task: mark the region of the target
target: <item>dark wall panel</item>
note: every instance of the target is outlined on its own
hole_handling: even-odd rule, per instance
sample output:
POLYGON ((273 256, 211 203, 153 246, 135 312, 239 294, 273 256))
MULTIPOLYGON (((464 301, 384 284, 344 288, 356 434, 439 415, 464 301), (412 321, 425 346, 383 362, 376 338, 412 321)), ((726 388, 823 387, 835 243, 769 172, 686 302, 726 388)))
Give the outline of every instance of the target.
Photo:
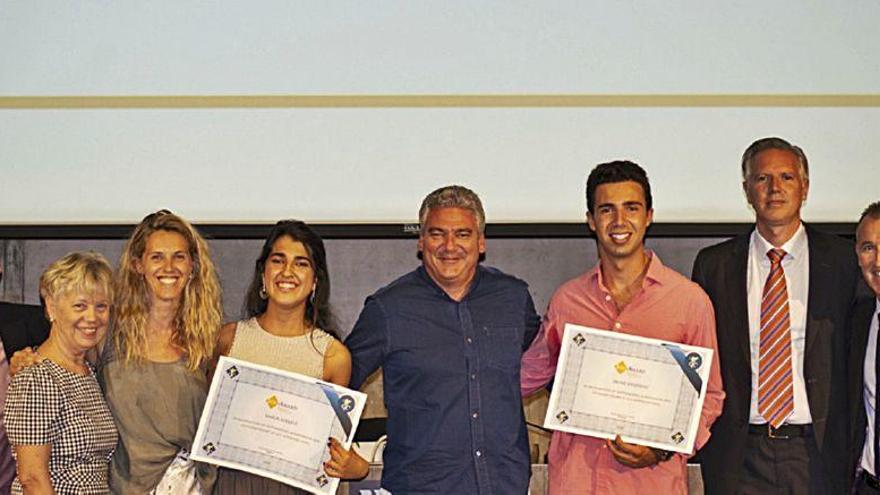
MULTIPOLYGON (((419 264, 415 238, 407 239, 327 239, 326 244, 331 273, 332 301, 342 335, 349 333, 366 296, 419 264)), ((529 282, 538 312, 543 312, 552 293, 563 282, 582 273, 596 262, 595 241, 587 238, 489 238, 487 242, 486 264, 497 267, 529 282)), ((117 263, 124 240, 64 239, 23 239, 1 241, 7 273, 1 286, 0 299, 38 304, 38 276, 50 262, 72 250, 93 250, 103 253, 113 263, 117 263)), ((245 292, 253 274, 253 264, 263 242, 256 239, 218 239, 209 241, 214 261, 218 268, 224 292, 224 307, 227 319, 239 318, 245 292)), ((677 238, 660 237, 648 239, 647 245, 656 252, 667 266, 689 275, 693 259, 699 249, 722 240, 718 238, 677 238)))

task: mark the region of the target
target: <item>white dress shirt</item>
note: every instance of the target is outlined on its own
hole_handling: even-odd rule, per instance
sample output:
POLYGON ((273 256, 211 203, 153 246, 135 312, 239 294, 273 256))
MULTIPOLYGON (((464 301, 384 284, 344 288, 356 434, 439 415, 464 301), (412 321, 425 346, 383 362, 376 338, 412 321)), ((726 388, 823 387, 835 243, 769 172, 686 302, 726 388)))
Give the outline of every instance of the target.
MULTIPOLYGON (((795 234, 781 247, 786 253, 782 261, 789 301, 790 328, 792 349, 793 385, 793 412, 784 423, 788 424, 811 424, 812 420, 809 408, 803 371, 806 334, 807 305, 809 289, 809 252, 807 236, 802 223, 795 234)), ((768 422, 758 412, 758 380, 761 302, 765 283, 770 272, 771 264, 767 251, 776 248, 755 229, 751 235, 747 271, 747 285, 752 381, 750 412, 750 424, 763 424, 768 422)))
POLYGON ((880 299, 875 304, 874 314, 870 325, 863 370, 864 376, 864 403, 867 421, 865 439, 860 465, 862 469, 875 476, 874 461, 874 420, 876 408, 876 384, 875 363, 878 332, 878 311, 880 311, 880 299))

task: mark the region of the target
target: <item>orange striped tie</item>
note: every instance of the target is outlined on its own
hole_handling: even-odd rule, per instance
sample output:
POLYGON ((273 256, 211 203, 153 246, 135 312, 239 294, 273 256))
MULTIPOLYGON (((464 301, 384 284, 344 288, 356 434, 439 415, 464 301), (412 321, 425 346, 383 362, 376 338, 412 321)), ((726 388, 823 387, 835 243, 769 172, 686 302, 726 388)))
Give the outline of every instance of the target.
POLYGON ((793 411, 792 361, 789 306, 786 282, 781 262, 786 253, 780 249, 771 249, 767 254, 771 262, 771 269, 764 287, 761 308, 761 318, 759 339, 758 412, 775 428, 780 427, 793 411))

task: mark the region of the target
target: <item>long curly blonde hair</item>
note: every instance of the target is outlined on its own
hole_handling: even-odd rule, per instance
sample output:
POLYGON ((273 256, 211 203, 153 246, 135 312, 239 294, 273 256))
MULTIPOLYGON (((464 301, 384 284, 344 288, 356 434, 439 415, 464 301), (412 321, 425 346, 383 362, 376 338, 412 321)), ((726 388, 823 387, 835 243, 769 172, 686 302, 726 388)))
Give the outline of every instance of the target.
POLYGON ((186 352, 189 370, 195 371, 211 359, 222 319, 221 290, 216 271, 210 258, 209 247, 201 235, 185 220, 167 210, 161 210, 145 217, 136 228, 127 242, 121 256, 116 278, 116 290, 114 306, 116 311, 113 340, 118 355, 122 356, 125 363, 143 363, 147 354, 147 325, 150 299, 145 278, 136 268, 136 261, 143 256, 149 236, 157 231, 175 232, 183 236, 188 243, 193 264, 192 278, 186 286, 174 322, 174 333, 171 341, 186 352))

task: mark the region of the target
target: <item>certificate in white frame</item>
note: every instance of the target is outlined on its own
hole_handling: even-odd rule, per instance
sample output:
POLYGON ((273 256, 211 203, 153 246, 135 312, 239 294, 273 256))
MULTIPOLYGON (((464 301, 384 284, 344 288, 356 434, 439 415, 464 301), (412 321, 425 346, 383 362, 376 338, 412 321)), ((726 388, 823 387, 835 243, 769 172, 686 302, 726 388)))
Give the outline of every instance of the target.
POLYGON ((191 459, 254 473, 318 494, 335 494, 339 479, 324 474, 323 464, 329 457, 328 438, 333 437, 349 449, 367 398, 365 394, 306 376, 227 357, 220 357, 191 450, 191 459))
POLYGON ((693 450, 714 353, 712 349, 619 333, 566 323, 559 359, 544 425, 551 429, 613 440, 618 434, 626 442, 688 454, 693 450))

